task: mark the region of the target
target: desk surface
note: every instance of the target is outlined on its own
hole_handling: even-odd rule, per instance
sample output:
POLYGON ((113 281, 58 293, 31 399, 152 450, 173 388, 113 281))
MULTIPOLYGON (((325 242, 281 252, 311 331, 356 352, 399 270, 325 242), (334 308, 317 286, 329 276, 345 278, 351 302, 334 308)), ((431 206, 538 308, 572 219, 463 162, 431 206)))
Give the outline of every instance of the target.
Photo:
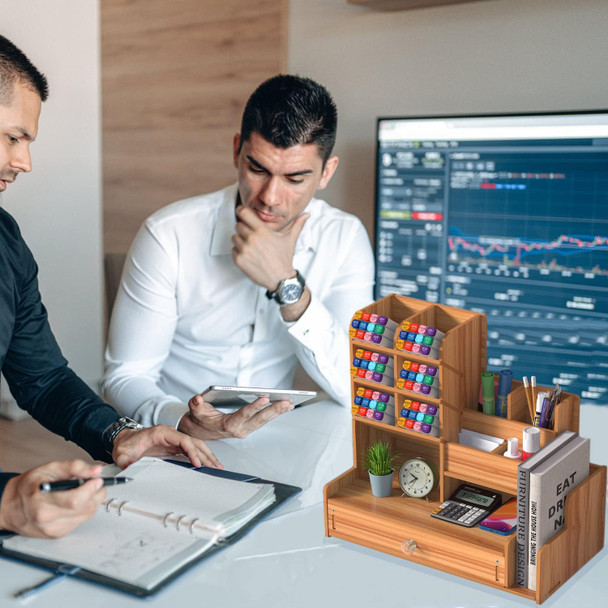
MULTIPOLYGON (((409 608, 504 607, 533 607, 533 602, 337 539, 324 537, 322 490, 325 483, 352 466, 350 413, 331 402, 318 402, 295 410, 276 420, 244 440, 224 440, 209 442, 226 468, 298 485, 305 489, 301 494, 284 505, 270 518, 262 522, 240 541, 198 564, 153 597, 142 600, 105 587, 73 579, 61 582, 27 601, 28 606, 43 606, 47 608, 111 608, 152 606, 275 607, 347 606, 351 608, 405 606, 409 608)), ((608 594, 608 548, 602 551, 543 605, 552 608, 582 608, 603 605, 608 594)), ((3 559, 1 563, 0 607, 23 604, 11 597, 13 592, 42 580, 48 572, 31 566, 3 559)), ((581 435, 591 438, 592 461, 599 464, 608 463, 608 446, 603 436, 608 426, 608 407, 584 406, 581 412, 581 435)))

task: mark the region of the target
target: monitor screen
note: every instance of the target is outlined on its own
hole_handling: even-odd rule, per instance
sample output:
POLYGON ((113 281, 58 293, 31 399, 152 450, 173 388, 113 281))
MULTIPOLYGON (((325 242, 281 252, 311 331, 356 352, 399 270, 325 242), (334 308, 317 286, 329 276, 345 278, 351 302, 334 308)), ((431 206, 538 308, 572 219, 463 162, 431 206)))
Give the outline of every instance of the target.
POLYGON ((488 324, 488 370, 511 369, 518 380, 535 375, 539 385, 551 387, 558 382, 564 390, 580 395, 583 403, 608 404, 608 111, 535 115, 384 118, 378 119, 377 142, 375 249, 376 265, 376 298, 395 293, 487 314, 488 324))

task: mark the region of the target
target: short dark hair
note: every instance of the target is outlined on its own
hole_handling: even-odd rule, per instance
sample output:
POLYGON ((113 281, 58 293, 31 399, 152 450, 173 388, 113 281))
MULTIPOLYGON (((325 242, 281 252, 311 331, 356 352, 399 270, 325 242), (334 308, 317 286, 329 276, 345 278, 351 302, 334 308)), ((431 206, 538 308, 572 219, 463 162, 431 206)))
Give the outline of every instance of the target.
POLYGON ((331 153, 335 142, 337 125, 337 111, 335 103, 326 88, 311 79, 292 75, 278 75, 263 82, 249 98, 243 114, 241 128, 241 144, 249 139, 252 133, 257 133, 273 145, 280 148, 288 148, 296 145, 315 144, 324 165, 331 153))
POLYGON ((46 77, 38 71, 22 51, 18 48, 8 39, 0 34, 0 104, 6 105, 10 103, 13 96, 15 83, 20 83, 24 84, 33 91, 37 93, 43 102, 48 98, 48 85, 46 77))

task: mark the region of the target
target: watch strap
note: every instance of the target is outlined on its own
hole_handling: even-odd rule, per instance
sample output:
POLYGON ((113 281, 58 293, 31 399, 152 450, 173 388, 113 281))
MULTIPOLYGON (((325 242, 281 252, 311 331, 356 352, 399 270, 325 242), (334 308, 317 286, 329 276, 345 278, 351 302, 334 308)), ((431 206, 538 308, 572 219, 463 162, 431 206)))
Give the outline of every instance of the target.
POLYGON ((127 428, 134 429, 140 429, 144 427, 133 419, 126 417, 121 417, 110 425, 103 431, 102 438, 104 448, 108 454, 112 455, 114 441, 117 435, 123 430, 127 428))

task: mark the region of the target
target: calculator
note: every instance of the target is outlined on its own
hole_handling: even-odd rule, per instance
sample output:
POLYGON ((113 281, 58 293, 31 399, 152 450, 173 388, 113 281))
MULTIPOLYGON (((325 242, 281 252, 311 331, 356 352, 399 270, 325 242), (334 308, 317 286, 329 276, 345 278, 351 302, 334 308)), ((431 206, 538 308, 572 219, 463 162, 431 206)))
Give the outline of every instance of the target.
POLYGON ((491 512, 501 505, 502 499, 500 494, 492 491, 466 484, 462 484, 452 495, 450 498, 438 506, 435 510, 431 512, 431 516, 453 523, 467 527, 473 527, 488 516, 491 512))

